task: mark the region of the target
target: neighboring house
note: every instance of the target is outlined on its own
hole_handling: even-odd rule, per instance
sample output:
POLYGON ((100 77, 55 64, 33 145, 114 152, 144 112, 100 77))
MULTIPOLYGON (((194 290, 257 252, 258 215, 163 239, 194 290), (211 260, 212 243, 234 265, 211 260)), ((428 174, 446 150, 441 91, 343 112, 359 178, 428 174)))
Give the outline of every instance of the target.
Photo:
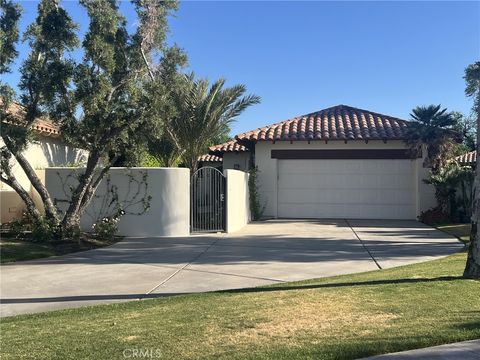
POLYGON ((339 105, 256 129, 236 136, 234 141, 211 148, 210 154, 223 155, 223 168, 248 169, 251 157, 258 169, 258 185, 262 203, 265 207, 264 216, 277 218, 358 218, 381 219, 416 219, 420 212, 436 205, 433 188, 422 181, 428 174, 421 157, 412 159, 404 142, 408 122, 394 117, 343 105, 339 105))
POLYGON ((463 166, 475 166, 476 164, 476 151, 472 151, 458 156, 453 159, 460 165, 463 166))
POLYGON ((208 154, 207 154, 200 156, 198 159, 199 164, 199 168, 202 167, 208 167, 221 168, 223 159, 221 156, 214 155, 208 154))
MULTIPOLYGON (((24 153, 25 156, 33 168, 37 170, 37 173, 42 180, 44 176, 43 169, 47 167, 60 166, 77 163, 84 162, 87 156, 87 152, 67 145, 62 141, 60 132, 58 126, 45 119, 37 119, 31 126, 36 135, 36 139, 30 143, 24 153)), ((20 217, 25 207, 19 196, 7 185, 0 181, 1 222, 2 223, 7 222, 20 217)), ((38 195, 31 185, 26 175, 21 167, 14 160, 13 173, 16 178, 23 187, 32 194, 33 198, 40 207, 41 203, 38 199, 38 195)), ((22 126, 21 120, 24 110, 22 106, 16 103, 12 103, 9 110, 19 121, 13 125, 22 126)), ((4 145, 0 137, 0 147, 4 145)))
POLYGON ((233 169, 247 171, 250 167, 250 163, 251 155, 249 150, 246 146, 239 144, 236 140, 232 140, 223 144, 212 146, 210 148, 210 154, 219 156, 223 158, 223 169, 233 169))

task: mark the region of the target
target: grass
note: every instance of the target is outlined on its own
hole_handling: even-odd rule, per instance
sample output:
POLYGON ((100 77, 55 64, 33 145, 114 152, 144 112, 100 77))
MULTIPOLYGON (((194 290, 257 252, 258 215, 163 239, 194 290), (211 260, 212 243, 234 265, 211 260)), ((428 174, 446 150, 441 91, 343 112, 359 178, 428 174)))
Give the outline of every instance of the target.
POLYGON ((0 242, 0 263, 5 263, 35 259, 61 255, 110 245, 119 240, 109 241, 104 241, 93 239, 85 239, 79 242, 69 241, 62 242, 42 243, 34 242, 27 240, 4 236, 2 235, 0 242))
POLYGON ((148 352, 163 359, 217 358, 234 359, 353 359, 366 356, 480 338, 480 282, 461 278, 465 261, 465 253, 460 253, 439 260, 385 270, 241 290, 170 297, 4 318, 1 323, 2 343, 0 354, 1 359, 122 359, 134 350, 148 352))
POLYGON ((437 226, 438 229, 458 238, 461 241, 465 244, 469 242, 470 238, 470 236, 471 224, 443 224, 437 226))

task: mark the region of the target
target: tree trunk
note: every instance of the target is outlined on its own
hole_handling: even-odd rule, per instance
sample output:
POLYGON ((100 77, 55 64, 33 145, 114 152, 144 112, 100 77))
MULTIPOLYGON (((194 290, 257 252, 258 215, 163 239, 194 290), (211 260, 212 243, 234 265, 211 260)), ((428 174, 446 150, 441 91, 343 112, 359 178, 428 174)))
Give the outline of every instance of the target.
POLYGON ((85 172, 81 175, 79 183, 74 192, 71 199, 70 204, 61 223, 63 236, 69 237, 77 233, 80 227, 81 213, 82 204, 84 200, 85 193, 89 190, 89 186, 92 184, 95 170, 100 160, 100 156, 98 151, 92 151, 89 155, 85 172))
POLYGON ((14 154, 15 158, 22 168, 27 176, 32 185, 38 193, 43 203, 45 209, 45 213, 46 217, 56 225, 60 224, 59 223, 59 219, 58 212, 52 200, 48 191, 45 186, 38 177, 33 168, 23 154, 14 154))
POLYGON ((38 177, 33 168, 25 157, 22 153, 15 152, 11 150, 14 147, 8 137, 2 137, 3 140, 6 147, 15 158, 25 173, 30 182, 35 189, 39 194, 42 200, 45 210, 45 215, 53 224, 58 225, 59 223, 59 219, 58 212, 45 186, 38 177))
POLYGON ((473 278, 480 278, 480 233, 479 235, 480 228, 478 225, 480 217, 480 99, 477 99, 476 113, 477 117, 477 123, 476 168, 472 204, 472 216, 470 242, 466 265, 464 272, 464 277, 473 278))

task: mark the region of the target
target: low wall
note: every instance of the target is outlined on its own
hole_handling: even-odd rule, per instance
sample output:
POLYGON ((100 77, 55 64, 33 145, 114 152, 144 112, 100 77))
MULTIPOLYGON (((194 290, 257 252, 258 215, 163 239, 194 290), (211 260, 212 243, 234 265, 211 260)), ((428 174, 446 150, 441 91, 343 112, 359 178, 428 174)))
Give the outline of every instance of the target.
MULTIPOLYGON (((82 230, 91 231, 92 225, 103 217, 111 215, 114 210, 111 199, 118 198, 114 203, 121 204, 126 213, 120 220, 118 234, 124 236, 138 237, 177 236, 188 236, 190 232, 189 218, 190 214, 189 170, 184 168, 112 168, 107 176, 99 186, 81 222, 82 230), (145 212, 144 207, 149 204, 149 210, 145 212)), ((65 210, 68 204, 66 201, 70 198, 70 186, 77 184, 77 176, 84 171, 79 168, 46 168, 45 173, 45 179, 47 188, 61 210, 65 210)))
POLYGON ((0 195, 1 217, 0 222, 3 223, 10 222, 16 219, 20 219, 25 208, 25 205, 18 194, 13 190, 5 190, 1 189, 0 191, 0 195))
MULTIPOLYGON (((0 217, 0 223, 5 223, 20 219, 23 213, 27 209, 23 201, 20 197, 14 190, 9 187, 6 187, 0 190, 0 204, 1 208, 0 217)), ((28 187, 30 188, 26 188, 40 212, 44 213, 43 203, 37 191, 33 187, 29 182, 28 187)), ((35 170, 37 175, 43 184, 45 183, 45 174, 44 170, 35 170)))
POLYGON ((249 174, 242 171, 228 169, 223 171, 226 177, 227 187, 227 197, 226 226, 226 230, 228 233, 237 231, 244 227, 251 219, 249 201, 249 193, 248 182, 249 174))

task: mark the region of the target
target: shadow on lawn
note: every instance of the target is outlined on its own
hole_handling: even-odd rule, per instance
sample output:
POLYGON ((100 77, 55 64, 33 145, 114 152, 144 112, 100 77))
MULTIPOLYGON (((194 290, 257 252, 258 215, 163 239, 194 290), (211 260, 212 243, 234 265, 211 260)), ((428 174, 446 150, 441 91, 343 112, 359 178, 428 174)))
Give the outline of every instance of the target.
POLYGON ((226 290, 219 291, 217 292, 238 293, 261 292, 296 290, 303 290, 327 288, 349 287, 383 285, 398 284, 421 283, 438 282, 460 280, 472 280, 461 276, 442 276, 444 277, 424 278, 391 279, 387 280, 376 280, 356 282, 342 282, 336 283, 314 284, 286 286, 276 286, 260 287, 240 289, 226 290))
MULTIPOLYGON (((343 282, 337 283, 315 284, 292 286, 273 286, 226 290, 216 291, 211 293, 252 293, 297 290, 303 290, 327 288, 366 286, 417 283, 442 282, 460 280, 472 280, 457 276, 447 276, 443 277, 404 279, 377 280, 358 282, 343 282)), ((189 293, 164 293, 160 294, 133 294, 89 295, 31 298, 6 298, 1 300, 2 304, 42 303, 57 302, 87 301, 98 300, 132 300, 156 298, 179 295, 184 295, 189 293)))

